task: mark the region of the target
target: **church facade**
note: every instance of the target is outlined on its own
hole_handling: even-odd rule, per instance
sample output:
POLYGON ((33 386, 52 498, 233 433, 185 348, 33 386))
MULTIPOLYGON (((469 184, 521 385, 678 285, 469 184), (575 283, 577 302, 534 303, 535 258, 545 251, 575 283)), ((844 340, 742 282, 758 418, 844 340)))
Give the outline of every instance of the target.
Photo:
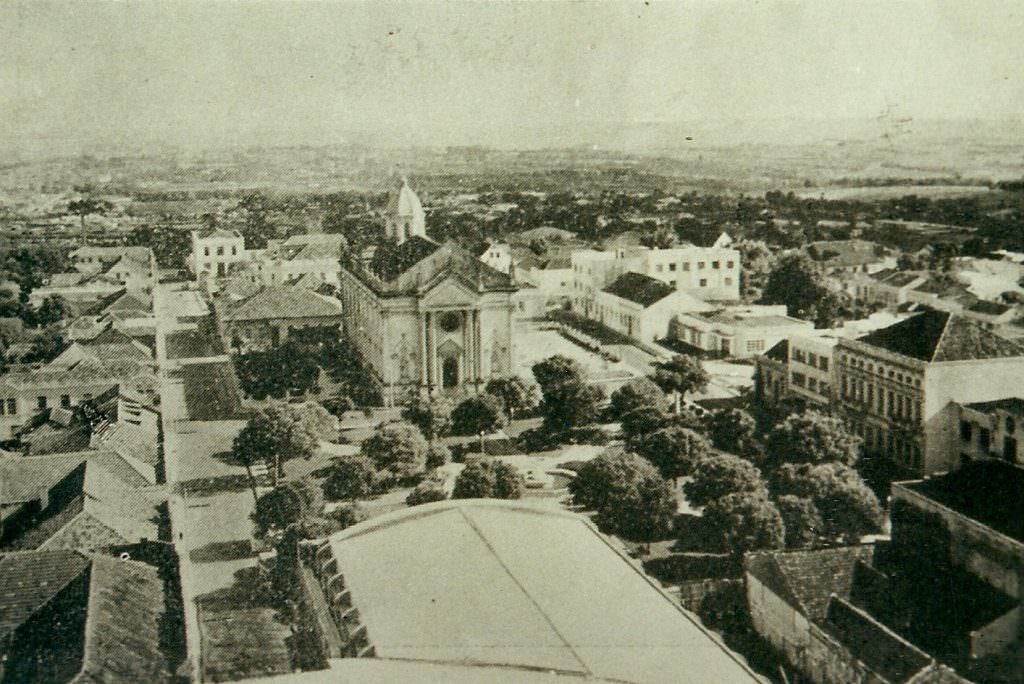
POLYGON ((437 243, 427 238, 424 213, 419 200, 405 181, 393 194, 385 215, 385 228, 390 240, 367 258, 349 257, 343 260, 340 278, 345 334, 360 353, 387 405, 400 404, 415 396, 444 394, 462 395, 480 393, 489 379, 513 374, 513 296, 518 289, 513 276, 496 271, 453 242, 437 243))

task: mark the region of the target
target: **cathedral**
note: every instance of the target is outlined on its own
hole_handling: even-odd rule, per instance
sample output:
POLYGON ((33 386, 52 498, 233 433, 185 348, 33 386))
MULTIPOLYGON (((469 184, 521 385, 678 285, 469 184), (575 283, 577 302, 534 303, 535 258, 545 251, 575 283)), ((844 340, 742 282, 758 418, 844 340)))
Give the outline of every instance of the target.
POLYGON ((344 258, 339 278, 344 310, 344 330, 351 343, 357 348, 387 406, 400 404, 415 396, 443 394, 462 395, 479 393, 489 379, 513 374, 513 296, 517 289, 514 277, 491 268, 450 240, 440 244, 427 237, 425 213, 416 194, 403 178, 391 194, 383 219, 387 240, 369 253, 344 258))

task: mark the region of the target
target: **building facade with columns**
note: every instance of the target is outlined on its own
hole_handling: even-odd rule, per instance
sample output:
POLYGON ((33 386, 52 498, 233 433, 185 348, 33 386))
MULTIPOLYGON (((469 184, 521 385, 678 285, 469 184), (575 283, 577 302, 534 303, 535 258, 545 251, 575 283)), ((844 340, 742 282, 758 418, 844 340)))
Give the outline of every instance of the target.
POLYGON ((392 243, 381 244, 371 258, 344 258, 339 276, 346 336, 358 350, 386 404, 396 404, 424 394, 473 394, 481 392, 488 379, 511 375, 513 364, 514 296, 518 289, 512 276, 493 269, 451 241, 440 245, 426 237, 420 204, 404 181, 397 201, 392 198, 384 223, 392 243))

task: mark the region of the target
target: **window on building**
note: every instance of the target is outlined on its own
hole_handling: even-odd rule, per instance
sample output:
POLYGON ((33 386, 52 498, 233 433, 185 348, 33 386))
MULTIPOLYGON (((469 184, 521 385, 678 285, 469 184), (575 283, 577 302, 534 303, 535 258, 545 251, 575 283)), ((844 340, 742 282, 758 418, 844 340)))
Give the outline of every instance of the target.
POLYGON ((699 286, 702 287, 706 287, 708 282, 707 279, 700 279, 699 282, 699 286))
POLYGON ((960 421, 960 435, 962 440, 969 442, 972 437, 972 424, 967 421, 960 421))
POLYGON ((819 368, 824 371, 829 371, 829 359, 826 357, 819 357, 819 368))
POLYGON ((60 403, 63 408, 70 408, 71 405, 70 396, 66 394, 62 394, 60 398, 60 403))
POLYGON ((795 386, 803 388, 806 383, 806 377, 803 373, 793 372, 791 375, 791 384, 795 386))
POLYGON ((660 273, 663 272, 663 265, 661 264, 657 264, 656 267, 656 272, 660 273))
POLYGON ((1005 420, 1005 431, 1009 434, 1013 434, 1015 431, 1015 422, 1013 416, 1007 416, 1005 420))
POLYGON ((727 261, 727 268, 729 269, 733 269, 734 267, 734 261, 730 261, 727 261))
POLYGON ((816 366, 817 362, 817 355, 808 351, 807 360, 808 365, 812 366, 816 366))
POLYGON ((816 378, 808 377, 807 380, 807 388, 812 391, 817 391, 817 382, 816 378))
POLYGON ((218 246, 216 252, 218 256, 223 256, 224 252, 224 247, 222 246, 218 246))
POLYGON ((204 246, 204 256, 210 257, 210 249, 207 245, 205 248, 204 246))
POLYGON ((234 255, 232 256, 237 255, 237 246, 232 246, 231 249, 231 254, 234 255))
POLYGON ((37 408, 41 410, 47 408, 47 398, 44 396, 38 396, 37 399, 37 408))
POLYGON ((706 267, 706 262, 700 261, 702 262, 697 262, 697 266, 698 270, 702 270, 706 267))
POLYGON ((724 278, 724 283, 726 286, 730 286, 733 284, 733 280, 731 277, 728 277, 724 278))
POLYGON ((764 350, 765 344, 763 338, 758 340, 748 340, 745 345, 747 352, 759 352, 764 350))
POLYGON ((690 263, 685 261, 682 265, 683 269, 683 271, 690 271, 690 263))
POLYGON ((720 262, 718 261, 713 261, 712 264, 712 268, 718 270, 716 269, 720 269, 720 262))
POLYGON ((6 411, 5 408, 6 404, 4 400, 0 398, 0 416, 5 415, 6 411))
POLYGON ((675 263, 671 263, 670 265, 669 263, 669 271, 676 271, 676 269, 677 265, 675 263))
POLYGON ((17 404, 16 399, 10 397, 7 401, 7 411, 8 415, 17 415, 17 404))
POLYGON ((987 450, 991 448, 991 431, 987 428, 980 428, 979 433, 979 441, 980 445, 983 449, 987 450))

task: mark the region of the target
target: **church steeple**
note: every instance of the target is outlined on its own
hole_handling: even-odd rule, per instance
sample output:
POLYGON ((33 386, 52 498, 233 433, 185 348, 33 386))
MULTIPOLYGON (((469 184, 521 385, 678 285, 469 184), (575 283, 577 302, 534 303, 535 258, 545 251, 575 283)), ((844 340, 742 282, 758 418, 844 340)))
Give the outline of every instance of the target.
POLYGON ((409 186, 407 178, 403 175, 390 194, 389 202, 384 214, 386 234, 400 244, 414 236, 426 237, 425 214, 421 203, 417 195, 409 186))

